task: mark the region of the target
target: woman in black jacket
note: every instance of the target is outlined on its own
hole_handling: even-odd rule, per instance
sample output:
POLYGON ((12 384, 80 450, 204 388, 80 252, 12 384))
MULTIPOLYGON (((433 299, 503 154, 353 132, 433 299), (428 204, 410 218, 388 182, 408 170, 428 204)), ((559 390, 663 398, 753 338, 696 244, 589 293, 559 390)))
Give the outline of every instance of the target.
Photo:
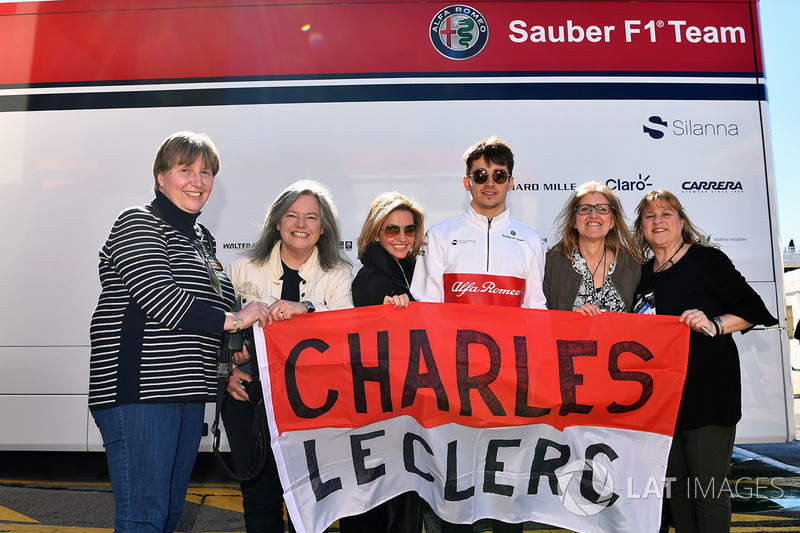
POLYGON ((352 284, 354 307, 391 303, 398 307, 405 307, 412 299, 409 289, 414 269, 415 260, 422 244, 421 237, 424 233, 422 208, 413 200, 396 192, 386 192, 378 196, 373 202, 358 240, 358 257, 363 265, 352 284))
POLYGON ((647 193, 637 207, 637 218, 634 224, 634 240, 641 254, 649 259, 643 266, 634 311, 647 314, 672 315, 691 329, 687 369, 666 471, 667 479, 671 479, 669 505, 676 532, 730 532, 731 511, 730 490, 726 489, 737 424, 741 417, 741 383, 739 354, 732 332, 746 333, 756 325, 772 326, 778 323, 761 298, 718 245, 709 242, 704 233, 692 223, 677 196, 662 188, 647 193))
MULTIPOLYGON (((363 265, 357 274, 352 286, 352 294, 355 307, 390 304, 396 308, 407 307, 412 298, 409 289, 414 269, 415 258, 421 247, 424 230, 422 208, 413 200, 396 192, 386 192, 378 196, 373 202, 358 240, 358 257, 363 265)), ((339 524, 341 533, 419 533, 422 529, 422 517, 417 494, 408 491, 359 515, 341 518, 339 524)))

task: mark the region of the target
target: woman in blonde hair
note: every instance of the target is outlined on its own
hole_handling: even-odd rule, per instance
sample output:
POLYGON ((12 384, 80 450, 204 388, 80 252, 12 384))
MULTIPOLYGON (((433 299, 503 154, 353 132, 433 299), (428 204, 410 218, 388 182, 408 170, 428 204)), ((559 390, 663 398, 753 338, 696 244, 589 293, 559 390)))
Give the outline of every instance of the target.
POLYGON ((409 289, 414 269, 415 260, 422 244, 424 214, 421 207, 413 200, 397 192, 386 192, 378 196, 373 202, 358 240, 358 257, 363 265, 353 283, 353 300, 356 307, 389 303, 399 307, 407 306, 412 299, 409 289))
POLYGON ((597 315, 604 311, 627 312, 631 309, 635 289, 641 276, 640 258, 626 225, 623 209, 617 196, 610 188, 597 182, 589 182, 577 187, 557 219, 562 240, 547 254, 543 287, 548 309, 576 311, 588 316, 597 315))
MULTIPOLYGON (((409 288, 414 270, 415 258, 421 247, 421 236, 424 230, 422 208, 413 200, 397 192, 384 192, 373 201, 358 240, 358 256, 363 265, 352 284, 352 294, 355 307, 389 304, 397 308, 407 307, 412 298, 409 288)), ((419 533, 422 529, 422 517, 419 504, 419 498, 413 491, 400 495, 359 515, 341 518, 339 524, 341 533, 419 533)))

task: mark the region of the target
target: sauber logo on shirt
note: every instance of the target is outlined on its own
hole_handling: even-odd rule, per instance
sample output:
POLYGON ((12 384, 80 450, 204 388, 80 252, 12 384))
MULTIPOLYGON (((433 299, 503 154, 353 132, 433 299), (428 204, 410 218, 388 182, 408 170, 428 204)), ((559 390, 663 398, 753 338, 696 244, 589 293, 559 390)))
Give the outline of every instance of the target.
POLYGON ((524 298, 525 280, 517 277, 480 274, 445 273, 443 277, 445 292, 444 299, 445 303, 462 303, 521 307, 524 298))
POLYGON ((525 239, 521 237, 517 236, 517 235, 516 231, 512 230, 511 230, 509 234, 503 233, 501 233, 501 236, 508 239, 514 240, 518 242, 525 242, 525 239))

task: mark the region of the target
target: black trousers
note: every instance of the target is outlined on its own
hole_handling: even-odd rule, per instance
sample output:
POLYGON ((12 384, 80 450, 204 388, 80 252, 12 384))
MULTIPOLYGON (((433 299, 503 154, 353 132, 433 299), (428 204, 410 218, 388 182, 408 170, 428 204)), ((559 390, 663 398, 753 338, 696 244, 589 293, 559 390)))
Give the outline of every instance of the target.
MULTIPOLYGON (((522 533, 524 524, 520 523, 516 524, 511 524, 499 521, 500 520, 491 520, 492 526, 492 531, 495 533, 522 533)), ((443 533, 473 533, 473 525, 465 524, 453 524, 442 520, 441 529, 443 533)))
POLYGON ((414 492, 408 492, 391 499, 362 514, 340 518, 339 523, 341 533, 420 533, 422 529, 422 516, 419 504, 420 497, 414 492))
POLYGON ((669 456, 666 474, 668 478, 675 478, 670 487, 670 497, 669 501, 673 522, 678 533, 726 533, 730 531, 731 513, 730 487, 727 483, 735 437, 735 426, 708 425, 696 429, 675 431, 669 456))
MULTIPOLYGON (((260 474, 251 480, 241 483, 245 524, 247 533, 284 533, 283 491, 275 461, 267 434, 265 445, 267 456, 266 464, 260 474)), ((234 400, 227 392, 223 401, 222 418, 230 445, 233 462, 238 472, 244 472, 250 464, 254 449, 255 436, 253 432, 255 411, 250 402, 234 400)), ((289 519, 289 531, 294 533, 294 528, 289 519)), ((261 416, 267 416, 262 411, 261 416)))

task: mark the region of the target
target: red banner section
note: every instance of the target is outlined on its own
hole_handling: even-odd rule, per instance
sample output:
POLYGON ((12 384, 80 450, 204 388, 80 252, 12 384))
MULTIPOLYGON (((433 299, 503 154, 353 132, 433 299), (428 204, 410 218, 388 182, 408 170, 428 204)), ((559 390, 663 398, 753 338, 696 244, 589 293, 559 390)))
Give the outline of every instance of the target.
POLYGON ((0 84, 81 83, 94 81, 222 79, 273 76, 303 76, 481 72, 532 72, 558 73, 645 72, 680 75, 692 72, 751 74, 762 71, 757 29, 756 0, 742 2, 596 1, 574 2, 471 2, 463 5, 423 2, 370 2, 282 4, 278 2, 195 1, 167 3, 143 2, 135 5, 87 0, 79 2, 50 2, 2 5, 0 33, 6 46, 0 47, 0 84), (187 30, 199 35, 187 43, 187 30))
POLYGON ((577 313, 475 305, 412 303, 408 308, 396 310, 386 305, 301 316, 264 328, 271 396, 278 433, 323 428, 357 428, 403 415, 410 416, 427 429, 450 423, 476 428, 489 428, 545 424, 560 430, 574 426, 599 426, 672 435, 686 368, 689 330, 674 317, 607 313, 597 317, 584 317, 577 313))

